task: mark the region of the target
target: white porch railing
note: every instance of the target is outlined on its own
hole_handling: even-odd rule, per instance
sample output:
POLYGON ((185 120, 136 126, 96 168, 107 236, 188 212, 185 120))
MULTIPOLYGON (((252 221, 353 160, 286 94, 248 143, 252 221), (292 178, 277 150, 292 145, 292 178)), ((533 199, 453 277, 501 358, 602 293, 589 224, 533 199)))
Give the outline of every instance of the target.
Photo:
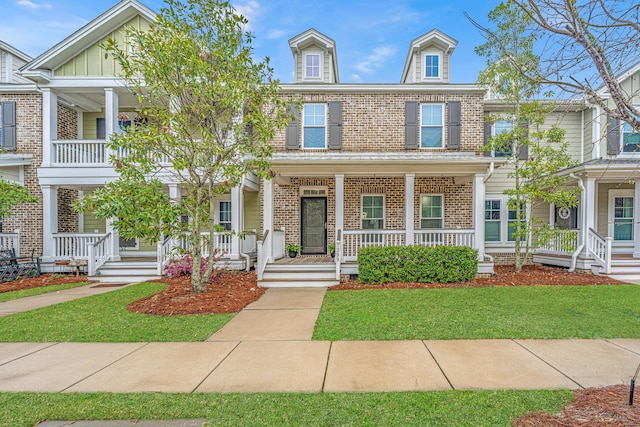
POLYGON ((7 250, 14 249, 17 256, 21 255, 20 254, 20 235, 19 231, 14 233, 0 233, 0 250, 7 250))
POLYGON ((605 238, 599 235, 596 231, 591 228, 589 228, 587 236, 587 250, 604 269, 606 274, 610 274, 611 272, 612 237, 607 237, 605 238))
POLYGON ((265 230, 261 240, 257 240, 257 257, 256 272, 258 280, 262 280, 265 269, 269 259, 271 256, 271 252, 270 248, 272 247, 271 241, 272 239, 272 235, 269 230, 265 230))
POLYGON ((340 281, 341 273, 341 256, 343 248, 342 247, 342 229, 337 230, 337 234, 335 243, 335 247, 334 260, 336 268, 336 272, 335 279, 340 281))
MULTIPOLYGON (((405 230, 345 230, 342 235, 341 248, 339 262, 352 261, 356 261, 358 254, 360 248, 371 246, 405 246, 406 233, 405 230)), ((451 246, 466 246, 474 248, 474 230, 446 230, 442 229, 438 230, 428 229, 430 230, 415 230, 413 238, 409 240, 409 244, 428 246, 448 245, 451 246)), ((338 252, 338 244, 336 249, 338 252)))
POLYGON ((106 151, 106 140, 54 140, 52 143, 52 154, 53 156, 52 163, 62 165, 104 165, 108 164, 108 157, 106 151))
POLYGON ((254 253, 256 250, 256 241, 257 237, 256 234, 256 230, 244 233, 244 237, 241 240, 241 252, 247 254, 254 253))
POLYGON ((89 260, 88 243, 95 243, 106 235, 101 234, 63 233, 57 233, 52 236, 53 242, 53 252, 52 257, 57 260, 62 259, 70 259, 72 258, 89 260))
POLYGON ((278 259, 285 257, 285 231, 273 231, 273 248, 272 259, 278 259))
POLYGON ((542 252, 563 255, 568 255, 573 253, 581 244, 581 234, 579 230, 557 230, 556 228, 557 235, 544 245, 540 245, 537 249, 537 252, 542 252))
POLYGON ((94 276, 99 268, 112 258, 113 238, 113 234, 110 232, 105 235, 95 242, 90 242, 87 244, 88 250, 88 261, 87 266, 88 272, 88 276, 94 276))

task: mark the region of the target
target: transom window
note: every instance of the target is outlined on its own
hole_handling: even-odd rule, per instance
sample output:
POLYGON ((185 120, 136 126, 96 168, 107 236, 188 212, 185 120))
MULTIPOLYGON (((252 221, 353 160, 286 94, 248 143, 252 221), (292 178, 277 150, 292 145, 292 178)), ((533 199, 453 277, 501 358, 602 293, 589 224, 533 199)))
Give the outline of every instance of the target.
POLYGON ((420 229, 443 229, 443 195, 422 195, 421 200, 421 208, 420 229))
POLYGON ((640 134, 637 130, 633 129, 631 125, 625 122, 622 128, 622 132, 623 152, 640 152, 640 134))
POLYGON ((305 54, 305 78, 317 78, 317 79, 321 78, 320 72, 321 68, 321 54, 305 54))
POLYGON ((439 55, 425 55, 425 78, 439 78, 439 55))
POLYGON ((384 195, 362 195, 362 229, 366 230, 370 229, 381 230, 384 228, 384 195))
POLYGON ((322 149, 326 148, 326 104, 305 104, 303 111, 303 148, 309 148, 322 149))
POLYGON ((500 228, 501 230, 501 200, 485 200, 485 241, 490 242, 500 242, 501 238, 500 228))
POLYGON ((231 201, 219 201, 219 225, 223 227, 227 231, 231 230, 231 201))
POLYGON ((443 136, 444 104, 421 104, 421 126, 420 133, 421 148, 443 148, 443 136))
MULTIPOLYGON (((494 136, 498 136, 504 133, 513 132, 513 123, 509 121, 505 120, 499 120, 495 122, 493 127, 494 131, 494 136)), ((511 145, 502 147, 501 149, 494 150, 494 157, 508 157, 512 155, 512 149, 511 145)))

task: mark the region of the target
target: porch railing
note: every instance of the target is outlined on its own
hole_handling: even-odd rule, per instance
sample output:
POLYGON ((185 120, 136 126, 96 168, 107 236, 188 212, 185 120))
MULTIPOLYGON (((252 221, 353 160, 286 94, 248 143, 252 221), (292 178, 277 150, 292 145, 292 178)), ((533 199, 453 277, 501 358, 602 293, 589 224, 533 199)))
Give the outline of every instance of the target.
POLYGON ((562 230, 556 229, 555 231, 557 234, 545 244, 538 246, 537 251, 547 253, 567 255, 571 254, 581 245, 581 234, 579 230, 562 230))
POLYGON ((256 251, 256 244, 257 234, 255 230, 249 232, 245 232, 243 238, 241 238, 241 252, 246 254, 255 253, 256 251))
POLYGON ((0 250, 6 250, 15 249, 15 253, 19 255, 20 253, 20 235, 19 231, 14 233, 0 233, 0 250))
POLYGON ((104 165, 108 164, 108 159, 106 149, 105 140, 54 140, 52 144, 53 163, 63 165, 104 165))
MULTIPOLYGON (((405 230, 344 230, 342 237, 341 252, 340 261, 356 261, 360 248, 372 246, 404 246, 406 243, 406 234, 405 230)), ((435 246, 442 245, 475 247, 474 242, 474 230, 450 230, 440 229, 438 230, 431 229, 427 230, 415 230, 413 238, 409 240, 409 244, 428 246, 435 246)))
POLYGON ((591 228, 589 228, 587 236, 587 250, 602 267, 605 271, 605 274, 610 274, 611 272, 612 237, 601 237, 596 231, 591 228))
POLYGON ((285 257, 285 231, 278 230, 273 232, 273 246, 272 259, 278 259, 285 257))
POLYGON ((256 272, 258 280, 262 280, 266 266, 271 255, 271 242, 272 236, 269 230, 265 230, 261 240, 257 240, 257 259, 256 272))
POLYGON ((338 229, 335 244, 335 249, 334 260, 336 268, 336 274, 335 279, 340 281, 341 265, 342 243, 342 229, 338 229))
POLYGON ((53 252, 52 257, 55 259, 70 259, 72 258, 89 260, 88 243, 95 243, 104 237, 104 234, 60 233, 52 235, 53 243, 53 252))
POLYGON ((88 276, 94 276, 99 268, 112 258, 113 238, 113 234, 109 232, 98 240, 94 242, 90 242, 87 244, 88 250, 88 261, 87 266, 88 272, 88 276))

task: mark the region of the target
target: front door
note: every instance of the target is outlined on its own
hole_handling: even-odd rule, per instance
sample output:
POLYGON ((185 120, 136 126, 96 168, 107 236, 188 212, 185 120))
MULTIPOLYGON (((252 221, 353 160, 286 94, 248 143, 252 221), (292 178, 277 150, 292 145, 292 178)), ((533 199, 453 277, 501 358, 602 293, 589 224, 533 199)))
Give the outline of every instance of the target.
POLYGON ((327 230, 326 226, 327 218, 327 198, 313 197, 303 197, 301 200, 301 238, 302 254, 326 254, 327 242, 327 230))

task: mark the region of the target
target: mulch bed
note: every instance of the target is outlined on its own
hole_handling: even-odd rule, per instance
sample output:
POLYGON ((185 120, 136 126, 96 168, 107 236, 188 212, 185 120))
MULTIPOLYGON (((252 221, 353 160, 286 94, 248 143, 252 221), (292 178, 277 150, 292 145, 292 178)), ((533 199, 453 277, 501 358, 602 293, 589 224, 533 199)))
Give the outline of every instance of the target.
POLYGON ((0 283, 0 293, 26 289, 36 288, 55 285, 86 282, 88 283, 86 276, 80 276, 77 278, 72 275, 50 274, 44 274, 37 277, 21 279, 9 282, 0 283))
POLYGON ((562 409, 559 414, 529 413, 515 420, 512 426, 521 427, 572 427, 576 426, 583 427, 598 427, 613 426, 617 427, 640 426, 640 402, 634 402, 633 406, 628 406, 629 394, 629 386, 621 385, 617 385, 600 388, 592 388, 575 391, 572 403, 562 409))
POLYGON ((128 311, 158 315, 176 315, 222 313, 236 313, 240 311, 247 305, 255 301, 266 292, 266 289, 258 286, 255 272, 225 272, 213 282, 209 284, 206 291, 196 294, 191 292, 191 276, 186 276, 175 278, 165 278, 158 281, 167 284, 167 289, 162 292, 131 303, 128 307, 128 311))

